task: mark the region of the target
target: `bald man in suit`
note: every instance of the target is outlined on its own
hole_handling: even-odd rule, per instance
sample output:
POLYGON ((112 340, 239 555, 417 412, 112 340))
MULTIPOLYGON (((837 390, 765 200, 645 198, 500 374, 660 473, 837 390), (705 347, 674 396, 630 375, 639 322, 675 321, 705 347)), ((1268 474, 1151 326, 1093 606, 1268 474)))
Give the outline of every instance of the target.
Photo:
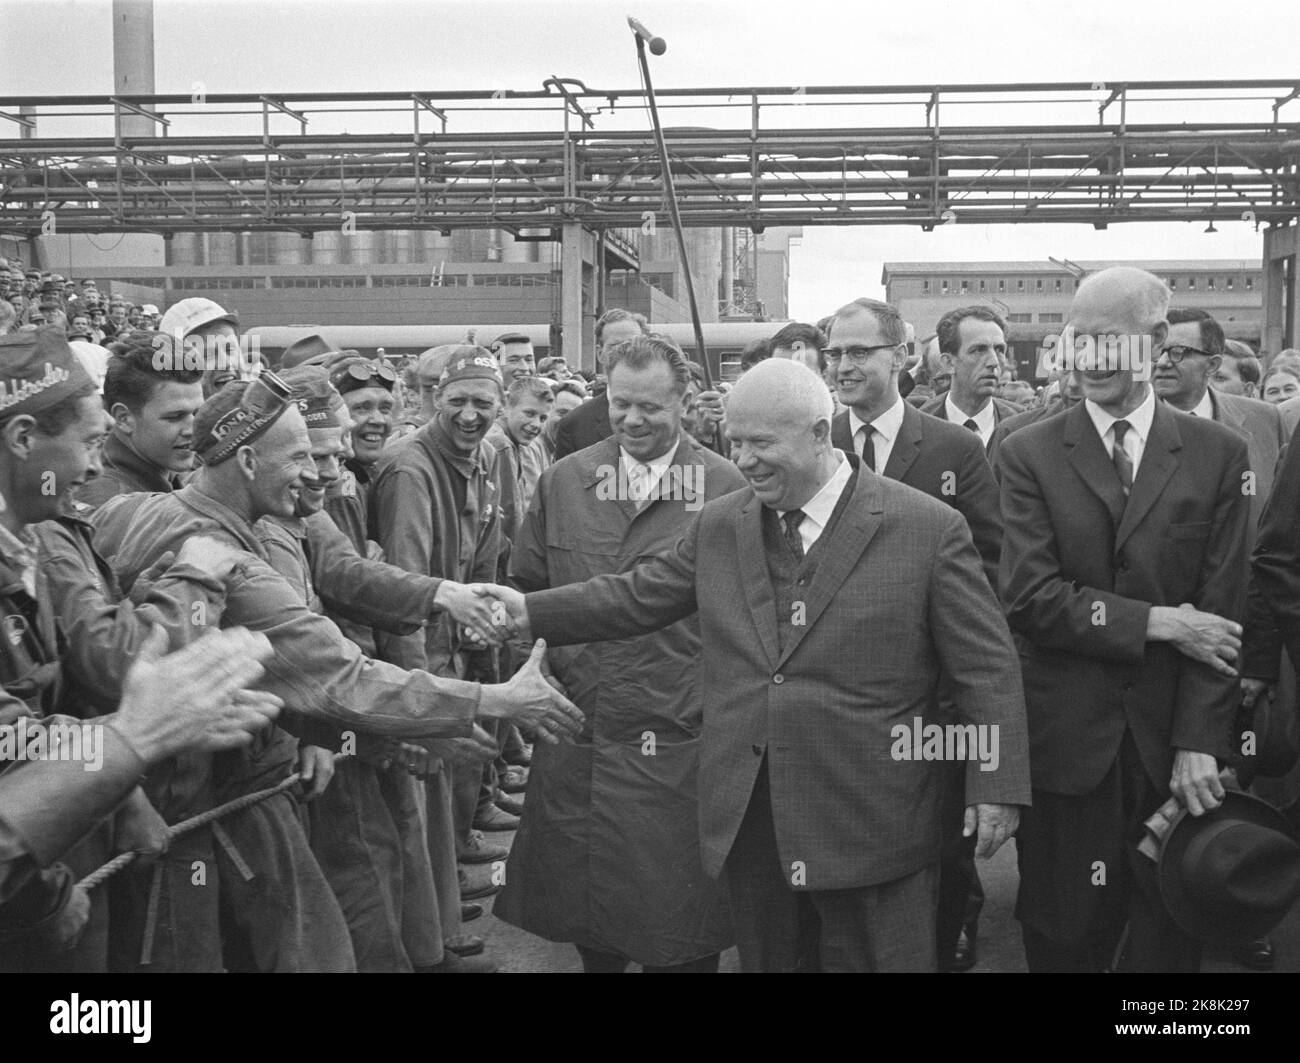
POLYGON ((831 398, 817 374, 792 361, 770 359, 749 370, 730 394, 726 432, 748 487, 707 503, 679 543, 624 572, 527 595, 495 587, 520 629, 544 634, 552 645, 622 638, 652 631, 699 612, 703 717, 699 777, 702 858, 707 874, 725 876, 744 970, 933 971, 943 774, 954 759, 966 762, 967 825, 988 857, 1012 834, 1029 793, 1020 680, 1004 618, 983 572, 965 520, 950 507, 875 473, 831 445, 831 398), (949 677, 958 721, 995 742, 993 760, 956 751, 913 755, 917 720, 939 724, 932 711, 940 671, 949 677))
POLYGON ((1199 969, 1200 946, 1175 925, 1163 905, 1151 862, 1135 850, 1143 822, 1173 794, 1195 816, 1218 806, 1223 796, 1218 761, 1232 758, 1231 728, 1238 701, 1237 675, 1250 504, 1242 489, 1248 473, 1246 441, 1231 429, 1156 401, 1149 382, 1150 358, 1167 340, 1168 289, 1159 277, 1123 266, 1092 275, 1079 285, 1067 328, 1099 354, 1080 365, 1084 402, 1008 436, 1000 450, 1004 537, 1000 586, 1022 662, 1030 727, 1034 801, 1017 842, 1022 885, 1016 906, 1031 972, 1097 971, 1110 965, 1128 925, 1124 970, 1193 972, 1199 969), (1110 340, 1124 337, 1128 361, 1110 340))

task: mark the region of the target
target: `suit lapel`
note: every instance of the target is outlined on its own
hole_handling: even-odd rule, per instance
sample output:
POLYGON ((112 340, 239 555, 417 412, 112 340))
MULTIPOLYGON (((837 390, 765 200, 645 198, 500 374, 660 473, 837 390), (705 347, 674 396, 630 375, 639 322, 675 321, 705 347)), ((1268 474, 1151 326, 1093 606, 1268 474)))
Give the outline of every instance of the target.
POLYGON ((850 431, 849 413, 847 409, 843 412, 835 416, 832 421, 832 446, 847 453, 854 450, 853 440, 850 431))
POLYGON ((1110 512, 1114 526, 1119 527, 1125 509, 1126 501, 1119 477, 1084 405, 1081 401, 1065 415, 1063 442, 1067 449, 1069 462, 1083 481, 1101 500, 1110 512))
POLYGON ((1181 439, 1174 417, 1163 403, 1156 402, 1150 435, 1144 447, 1142 458, 1116 537, 1115 546, 1116 552, 1120 549, 1157 500, 1179 464, 1176 453, 1181 447, 1181 439))
MULTIPOLYGON (((854 492, 833 531, 831 540, 824 543, 819 539, 822 555, 807 596, 804 624, 792 628, 789 640, 777 663, 778 668, 791 656, 807 633, 843 586, 880 526, 883 510, 879 479, 860 470, 854 492)), ((768 607, 774 617, 774 608, 768 607)))
POLYGON ((891 480, 901 481, 919 454, 924 435, 923 420, 924 416, 905 402, 903 419, 883 474, 891 480))
POLYGON ((767 566, 762 527, 763 505, 756 497, 752 497, 740 512, 736 526, 737 552, 740 580, 753 619, 769 662, 774 666, 779 656, 779 635, 777 625, 775 599, 767 566))

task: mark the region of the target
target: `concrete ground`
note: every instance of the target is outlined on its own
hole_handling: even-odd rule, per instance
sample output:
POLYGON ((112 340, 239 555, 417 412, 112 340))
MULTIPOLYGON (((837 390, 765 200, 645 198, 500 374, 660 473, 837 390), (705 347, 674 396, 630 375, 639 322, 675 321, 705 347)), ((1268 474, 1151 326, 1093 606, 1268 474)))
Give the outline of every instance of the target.
MULTIPOLYGON (((980 925, 978 962, 970 973, 1026 972, 1019 928, 1013 914, 1018 879, 1014 842, 1003 847, 992 860, 978 862, 986 898, 980 925)), ((485 900, 485 916, 466 925, 466 929, 487 939, 487 953, 505 973, 544 972, 581 972, 581 964, 573 945, 551 943, 496 919, 491 912, 492 898, 485 900)), ((1300 972, 1300 904, 1271 936, 1276 956, 1275 972, 1300 972)), ((1208 950, 1201 970, 1216 973, 1255 973, 1237 963, 1223 950, 1208 950)), ((727 974, 740 971, 735 949, 723 954, 720 971, 727 974)), ((492 843, 507 844, 514 839, 514 832, 498 832, 487 836, 492 843)))

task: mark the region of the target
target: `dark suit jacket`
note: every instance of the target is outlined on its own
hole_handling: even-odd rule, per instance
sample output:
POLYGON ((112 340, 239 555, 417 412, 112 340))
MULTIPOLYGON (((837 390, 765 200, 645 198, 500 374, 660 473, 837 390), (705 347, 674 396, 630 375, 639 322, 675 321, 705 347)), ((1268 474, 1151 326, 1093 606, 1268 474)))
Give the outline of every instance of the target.
MULTIPOLYGON (((919 490, 955 508, 965 517, 991 586, 996 588, 1002 534, 998 491, 979 439, 969 430, 923 413, 904 402, 903 421, 883 473, 886 477, 919 490)), ((849 413, 847 409, 832 420, 832 445, 848 453, 856 453, 850 430, 849 413)))
POLYGON ((555 461, 597 443, 613 434, 609 419, 608 395, 605 393, 583 403, 572 410, 561 419, 556 431, 555 461))
MULTIPOLYGON (((995 420, 995 428, 986 449, 988 460, 991 465, 996 462, 997 448, 1000 442, 997 432, 997 425, 1003 421, 1024 412, 1015 404, 995 396, 992 400, 995 420)), ((947 391, 943 395, 937 396, 921 407, 921 411, 943 420, 948 420, 946 408, 947 391)))
MULTIPOLYGON (((995 427, 989 448, 990 454, 997 454, 1006 436, 1043 419, 1065 411, 1066 407, 1058 395, 1045 405, 1029 408, 999 421, 995 427)), ((995 477, 1000 481, 1000 469, 995 460, 993 464, 995 477)))
POLYGON ((1248 460, 1245 440, 1220 424, 1191 417, 1157 401, 1151 432, 1127 503, 1114 467, 1082 401, 1065 414, 1044 419, 1007 437, 1001 450, 1004 537, 1001 564, 1001 592, 1019 645, 1029 716, 1034 788, 1078 796, 1095 789, 1117 758, 1126 727, 1131 731, 1151 782, 1163 791, 1168 785, 1175 748, 1202 751, 1227 760, 1238 682, 1180 654, 1169 643, 1146 642, 1150 606, 1177 606, 1184 603, 1240 622, 1245 598, 1241 570, 1251 509, 1241 487, 1248 460))
POLYGON ((1250 531, 1252 542, 1266 503, 1271 493, 1281 448, 1286 445, 1287 439, 1279 406, 1254 399, 1218 392, 1211 389, 1210 396, 1214 411, 1214 420, 1232 429, 1247 441, 1249 466, 1254 478, 1251 500, 1251 518, 1250 531))
POLYGON ((967 802, 1026 804, 1028 797, 1023 696, 1009 630, 984 576, 965 521, 954 510, 916 491, 863 469, 807 592, 805 618, 780 651, 778 623, 762 538, 763 507, 749 487, 708 503, 675 548, 646 559, 629 571, 527 596, 532 633, 557 644, 618 638, 657 630, 698 610, 702 644, 702 727, 699 783, 702 855, 706 872, 718 876, 734 842, 765 756, 768 764, 776 839, 784 869, 800 861, 807 877, 794 888, 824 890, 874 886, 936 863, 942 838, 940 812, 947 762, 894 758, 898 727, 910 732, 916 718, 937 724, 929 713, 939 672, 947 672, 962 722, 999 726, 998 769, 984 772, 973 759, 967 767, 967 802))

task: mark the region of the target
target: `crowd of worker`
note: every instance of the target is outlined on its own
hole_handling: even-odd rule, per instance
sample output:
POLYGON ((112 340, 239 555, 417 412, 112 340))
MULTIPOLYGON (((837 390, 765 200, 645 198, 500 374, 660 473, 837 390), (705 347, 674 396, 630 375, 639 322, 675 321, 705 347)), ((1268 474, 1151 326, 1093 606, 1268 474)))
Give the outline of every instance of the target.
POLYGON ((172 339, 239 347, 239 320, 208 298, 139 307, 59 276, 0 260, 0 683, 0 970, 489 973, 501 958, 472 925, 485 911, 548 940, 574 943, 586 971, 709 972, 735 944, 744 970, 965 970, 977 964, 982 891, 976 861, 1016 837, 1025 953, 1031 970, 1197 970, 1206 942, 1264 969, 1274 962, 1268 936, 1300 894, 1294 704, 1283 691, 1300 638, 1300 457, 1286 446, 1300 411, 1300 351, 1256 354, 1202 311, 1173 308, 1163 281, 1135 269, 1105 269, 1081 282, 1068 321, 1076 334, 1145 336, 1155 354, 1142 368, 1043 359, 1044 381, 1020 380, 1001 315, 982 305, 952 309, 922 338, 885 302, 860 298, 816 323, 784 323, 742 354, 735 380, 719 381, 637 313, 612 308, 595 323, 595 373, 513 331, 396 360, 308 335, 255 367, 159 360, 172 339), (896 728, 924 721, 994 735, 991 757, 901 753, 896 728), (1166 816, 1152 857, 1137 850, 1157 811, 1166 816), (71 763, 71 735, 101 766, 71 763), (1209 821, 1234 833, 1231 845, 1205 833, 1209 821))

